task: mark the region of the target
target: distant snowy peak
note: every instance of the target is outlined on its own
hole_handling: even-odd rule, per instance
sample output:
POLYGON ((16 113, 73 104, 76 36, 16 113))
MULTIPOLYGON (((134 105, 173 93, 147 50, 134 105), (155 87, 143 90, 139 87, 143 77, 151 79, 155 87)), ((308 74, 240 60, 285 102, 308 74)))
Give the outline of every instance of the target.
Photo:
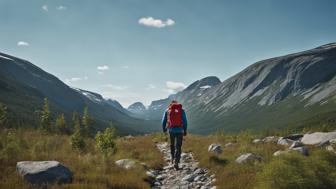
POLYGON ((93 102, 98 103, 100 103, 104 102, 104 101, 103 97, 99 94, 89 91, 84 90, 77 88, 72 88, 75 90, 86 97, 93 102))
POLYGON ((140 102, 136 102, 132 104, 126 109, 129 111, 133 113, 143 113, 146 109, 147 108, 143 105, 144 104, 140 102))

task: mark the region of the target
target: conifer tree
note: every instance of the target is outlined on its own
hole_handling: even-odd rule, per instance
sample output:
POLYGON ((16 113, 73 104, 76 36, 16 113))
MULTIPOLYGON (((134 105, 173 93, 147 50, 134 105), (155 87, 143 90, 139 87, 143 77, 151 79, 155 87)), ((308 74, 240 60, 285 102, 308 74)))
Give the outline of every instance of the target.
POLYGON ((56 128, 58 133, 64 134, 68 134, 69 132, 69 131, 66 121, 64 114, 62 114, 58 116, 56 120, 55 125, 56 128))
POLYGON ((7 122, 7 108, 4 104, 0 103, 0 128, 4 128, 6 126, 7 122))
POLYGON ((41 120, 40 125, 41 129, 45 131, 50 131, 51 129, 50 113, 49 106, 48 98, 45 98, 44 101, 43 108, 41 116, 41 120))
POLYGON ((92 124, 92 120, 89 114, 88 108, 87 106, 84 108, 82 120, 83 127, 84 133, 83 131, 84 136, 88 136, 87 137, 91 136, 93 131, 92 124))

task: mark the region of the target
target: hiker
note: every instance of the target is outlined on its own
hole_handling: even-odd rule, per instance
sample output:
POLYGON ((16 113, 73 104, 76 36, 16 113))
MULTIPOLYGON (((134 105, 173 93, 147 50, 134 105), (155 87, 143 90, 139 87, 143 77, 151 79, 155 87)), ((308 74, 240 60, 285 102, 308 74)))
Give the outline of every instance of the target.
POLYGON ((187 120, 185 111, 182 109, 182 105, 177 102, 178 101, 173 100, 170 104, 168 108, 165 112, 163 116, 162 123, 163 132, 165 133, 169 132, 170 139, 171 159, 171 163, 174 164, 174 168, 177 170, 180 169, 178 165, 180 161, 182 143, 183 139, 184 138, 182 137, 187 135, 187 120))

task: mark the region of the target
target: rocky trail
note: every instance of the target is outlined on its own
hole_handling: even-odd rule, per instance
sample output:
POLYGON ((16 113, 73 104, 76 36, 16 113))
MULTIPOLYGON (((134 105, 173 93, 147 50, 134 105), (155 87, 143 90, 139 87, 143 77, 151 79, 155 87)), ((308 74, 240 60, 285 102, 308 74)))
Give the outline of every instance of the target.
POLYGON ((155 179, 154 185, 152 189, 210 189, 214 189, 217 187, 212 185, 215 181, 215 175, 210 173, 207 169, 199 167, 199 163, 193 157, 192 153, 182 153, 181 156, 180 169, 176 171, 171 163, 170 165, 170 151, 168 143, 164 143, 157 143, 157 148, 162 152, 167 163, 167 166, 163 167, 163 169, 158 171, 153 171, 148 174, 152 174, 155 179))

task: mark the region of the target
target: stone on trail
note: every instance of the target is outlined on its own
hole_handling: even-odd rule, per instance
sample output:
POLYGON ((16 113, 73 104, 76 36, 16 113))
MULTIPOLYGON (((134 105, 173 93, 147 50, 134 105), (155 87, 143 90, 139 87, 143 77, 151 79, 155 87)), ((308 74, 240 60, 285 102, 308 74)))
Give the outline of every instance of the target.
POLYGON ((217 154, 223 153, 222 152, 222 148, 220 144, 212 144, 210 145, 209 145, 208 150, 209 152, 213 152, 217 154))
POLYGON ((22 161, 17 163, 16 168, 20 175, 27 181, 32 184, 52 184, 56 183, 60 184, 64 183, 68 183, 72 182, 73 173, 66 167, 57 161, 22 161))
POLYGON ((305 134, 301 140, 302 143, 308 145, 317 145, 325 143, 331 140, 336 139, 336 133, 335 131, 333 132, 317 132, 309 134, 305 134))
POLYGON ((118 166, 126 169, 131 169, 135 167, 135 161, 128 159, 120 159, 122 160, 118 160, 114 163, 118 166))
POLYGON ((260 156, 252 153, 245 153, 241 155, 236 159, 236 163, 241 164, 249 162, 261 161, 264 159, 260 156))
MULTIPOLYGON (((208 170, 199 167, 199 162, 194 159, 193 155, 190 151, 189 153, 181 153, 181 163, 179 164, 180 170, 175 170, 172 164, 166 166, 162 169, 158 171, 158 174, 151 189, 198 189, 202 188, 205 189, 209 189, 213 187, 212 185, 215 175, 209 174, 208 170)), ((170 151, 169 146, 167 146, 163 143, 158 143, 157 145, 158 149, 162 152, 165 158, 170 158, 170 151)))

